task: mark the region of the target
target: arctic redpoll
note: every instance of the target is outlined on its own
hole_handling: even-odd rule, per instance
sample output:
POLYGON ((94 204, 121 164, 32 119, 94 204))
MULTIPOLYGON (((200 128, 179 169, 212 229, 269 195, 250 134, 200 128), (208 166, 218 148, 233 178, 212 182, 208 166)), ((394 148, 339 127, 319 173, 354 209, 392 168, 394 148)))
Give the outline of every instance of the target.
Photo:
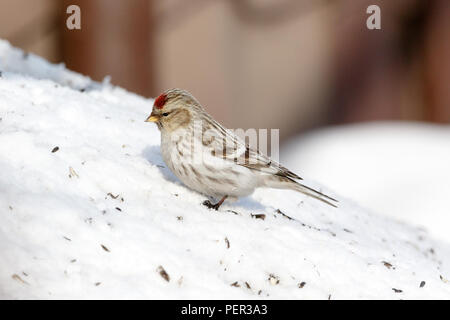
POLYGON ((203 203, 210 208, 218 209, 227 197, 236 198, 250 195, 258 187, 265 187, 287 189, 298 191, 336 207, 337 200, 298 182, 303 179, 287 169, 256 150, 252 149, 231 132, 223 127, 210 116, 189 92, 179 89, 170 89, 157 97, 154 103, 152 112, 145 122, 156 122, 161 134, 161 150, 163 159, 171 171, 188 187, 205 195, 221 199, 214 205, 208 200, 203 203))

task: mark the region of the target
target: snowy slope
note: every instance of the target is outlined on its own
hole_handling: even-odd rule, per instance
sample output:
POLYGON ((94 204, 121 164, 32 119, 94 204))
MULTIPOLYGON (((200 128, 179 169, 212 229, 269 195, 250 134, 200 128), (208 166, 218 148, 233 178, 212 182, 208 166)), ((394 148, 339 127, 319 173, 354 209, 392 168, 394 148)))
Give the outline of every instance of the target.
POLYGON ((450 222, 449 200, 450 188, 450 126, 408 122, 375 122, 369 123, 334 127, 318 130, 292 140, 283 150, 285 164, 295 170, 307 173, 310 178, 319 181, 326 181, 329 187, 378 213, 394 217, 413 224, 424 226, 433 236, 438 237, 450 243, 450 233, 448 229, 450 222))
MULTIPOLYGON (((252 196, 222 207, 218 213, 201 206, 204 197, 184 187, 165 167, 159 151, 159 134, 154 125, 143 122, 151 109, 152 102, 106 83, 97 85, 86 78, 12 48, 5 42, 0 42, 0 220, 0 298, 170 298, 266 298, 311 299, 378 298, 387 299, 450 298, 450 285, 446 280, 450 273, 450 247, 432 239, 423 230, 370 213, 353 202, 340 197, 340 207, 335 209, 291 191, 260 189, 252 196)), ((332 195, 332 191, 321 188, 332 195)))

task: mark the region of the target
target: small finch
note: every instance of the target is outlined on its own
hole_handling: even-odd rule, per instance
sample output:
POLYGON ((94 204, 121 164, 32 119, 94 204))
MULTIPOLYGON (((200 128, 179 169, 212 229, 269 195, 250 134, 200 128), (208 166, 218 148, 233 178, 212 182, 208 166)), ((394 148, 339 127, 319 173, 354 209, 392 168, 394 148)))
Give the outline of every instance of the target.
POLYGON ((161 133, 161 151, 163 159, 171 171, 188 187, 203 194, 220 200, 213 205, 208 199, 202 204, 217 210, 228 197, 235 198, 251 195, 257 187, 264 187, 295 190, 336 207, 336 200, 299 182, 303 179, 258 151, 251 148, 230 131, 226 129, 211 117, 200 104, 189 92, 179 89, 170 89, 163 93, 155 99, 152 112, 145 121, 156 123, 161 133))

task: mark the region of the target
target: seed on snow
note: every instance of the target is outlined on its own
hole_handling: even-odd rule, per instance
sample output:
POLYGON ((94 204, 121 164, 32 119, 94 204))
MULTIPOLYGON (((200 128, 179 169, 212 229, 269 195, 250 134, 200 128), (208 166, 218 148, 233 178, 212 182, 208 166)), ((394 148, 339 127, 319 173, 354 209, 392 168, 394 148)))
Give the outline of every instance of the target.
POLYGON ((226 244, 228 250, 230 247, 230 243, 227 237, 224 239, 226 244))
POLYGON ((265 214, 251 214, 251 217, 257 219, 265 220, 266 216, 265 214))
POLYGON ((270 274, 268 279, 269 281, 272 285, 276 285, 279 284, 280 281, 278 277, 273 274, 270 274))
POLYGON ((79 177, 78 175, 72 167, 69 167, 69 173, 70 171, 69 178, 75 177, 79 178, 79 177))
POLYGON ((160 265, 157 269, 157 272, 159 272, 160 276, 168 282, 170 281, 170 277, 163 267, 161 266, 160 265))

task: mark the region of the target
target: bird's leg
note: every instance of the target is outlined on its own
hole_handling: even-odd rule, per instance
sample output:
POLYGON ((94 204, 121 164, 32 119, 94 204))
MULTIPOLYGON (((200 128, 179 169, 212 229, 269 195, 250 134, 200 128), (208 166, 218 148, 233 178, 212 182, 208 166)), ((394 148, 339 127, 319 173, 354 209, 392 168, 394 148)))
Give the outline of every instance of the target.
POLYGON ((212 204, 209 200, 205 200, 203 203, 203 205, 207 206, 208 208, 218 210, 220 206, 221 206, 228 196, 226 195, 222 197, 220 201, 215 204, 212 204))

